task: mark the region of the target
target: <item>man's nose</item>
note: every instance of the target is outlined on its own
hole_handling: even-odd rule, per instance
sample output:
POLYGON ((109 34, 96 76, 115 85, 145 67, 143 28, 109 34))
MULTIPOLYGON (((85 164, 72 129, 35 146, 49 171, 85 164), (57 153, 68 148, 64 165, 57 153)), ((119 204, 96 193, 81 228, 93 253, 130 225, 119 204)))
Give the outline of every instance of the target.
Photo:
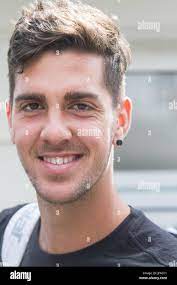
POLYGON ((47 118, 44 124, 40 135, 41 139, 48 143, 49 144, 53 144, 55 145, 60 143, 61 141, 66 140, 70 140, 72 136, 72 133, 68 126, 68 123, 64 117, 59 110, 57 110, 55 111, 50 113, 47 118))

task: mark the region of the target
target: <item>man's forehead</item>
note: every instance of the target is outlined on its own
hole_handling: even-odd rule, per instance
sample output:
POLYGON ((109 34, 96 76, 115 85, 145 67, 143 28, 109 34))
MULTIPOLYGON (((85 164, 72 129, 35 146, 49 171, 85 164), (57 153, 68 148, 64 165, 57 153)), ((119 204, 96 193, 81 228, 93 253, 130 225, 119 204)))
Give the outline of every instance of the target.
POLYGON ((35 58, 28 63, 25 68, 25 72, 29 74, 31 73, 31 74, 35 72, 40 72, 39 71, 44 73, 49 70, 45 70, 47 65, 49 69, 51 66, 53 70, 57 70, 59 75, 63 73, 60 71, 70 71, 74 70, 76 74, 77 73, 87 72, 91 74, 93 72, 97 75, 98 75, 100 70, 101 72, 103 68, 103 56, 99 55, 89 52, 78 51, 72 50, 60 52, 58 56, 54 51, 50 51, 43 53, 36 58, 35 58))
POLYGON ((64 90, 69 89, 79 90, 84 88, 88 89, 99 88, 104 88, 103 73, 103 67, 102 65, 103 61, 101 57, 94 54, 86 53, 82 53, 70 51, 66 51, 59 57, 53 52, 48 52, 40 56, 36 61, 34 60, 25 68, 23 73, 17 75, 16 79, 15 94, 23 92, 40 92, 45 93, 46 90, 53 92, 57 92, 62 89, 64 90))

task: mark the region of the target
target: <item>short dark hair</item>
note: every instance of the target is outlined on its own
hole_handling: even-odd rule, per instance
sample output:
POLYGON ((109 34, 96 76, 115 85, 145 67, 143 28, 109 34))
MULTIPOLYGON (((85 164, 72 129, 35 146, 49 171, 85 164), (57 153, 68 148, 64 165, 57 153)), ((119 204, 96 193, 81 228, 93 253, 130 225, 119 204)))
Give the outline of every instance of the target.
POLYGON ((58 50, 62 51, 74 48, 95 53, 103 56, 104 60, 104 77, 105 85, 113 96, 113 106, 116 106, 124 94, 124 76, 131 59, 131 52, 128 43, 121 33, 119 28, 112 19, 96 8, 78 1, 73 2, 69 0, 63 0, 47 1, 41 0, 30 4, 29 8, 23 8, 21 17, 17 22, 13 33, 11 37, 8 53, 9 82, 10 90, 10 103, 13 104, 13 96, 15 85, 15 74, 23 71, 24 65, 30 62, 30 60, 38 56, 48 50, 58 50))

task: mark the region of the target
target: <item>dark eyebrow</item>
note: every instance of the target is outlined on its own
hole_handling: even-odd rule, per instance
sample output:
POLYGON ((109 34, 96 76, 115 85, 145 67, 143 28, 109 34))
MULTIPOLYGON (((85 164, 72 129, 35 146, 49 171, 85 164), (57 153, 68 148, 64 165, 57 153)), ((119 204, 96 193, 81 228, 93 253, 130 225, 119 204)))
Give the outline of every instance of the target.
POLYGON ((16 104, 20 102, 21 101, 30 101, 34 100, 41 101, 46 101, 46 97, 42 94, 29 93, 26 93, 18 95, 15 99, 15 102, 16 104))
POLYGON ((69 91, 71 92, 67 92, 64 97, 64 98, 66 101, 73 100, 78 100, 82 99, 89 98, 99 101, 99 97, 101 97, 97 94, 88 92, 83 92, 69 91))
MULTIPOLYGON (((70 91, 65 94, 64 99, 66 101, 75 100, 79 100, 87 98, 89 98, 93 99, 97 101, 101 104, 101 102, 99 102, 99 99, 100 95, 94 93, 88 92, 74 91, 70 91)), ((32 93, 21 93, 23 94, 19 94, 15 99, 15 102, 16 104, 20 102, 21 101, 30 101, 34 100, 41 101, 46 101, 46 98, 44 94, 32 93)))

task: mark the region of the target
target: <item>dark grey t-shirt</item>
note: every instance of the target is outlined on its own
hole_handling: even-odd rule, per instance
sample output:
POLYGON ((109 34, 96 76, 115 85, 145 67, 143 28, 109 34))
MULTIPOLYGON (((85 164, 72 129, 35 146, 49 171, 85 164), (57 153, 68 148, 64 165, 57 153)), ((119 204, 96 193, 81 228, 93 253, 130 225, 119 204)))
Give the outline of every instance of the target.
MULTIPOLYGON (((177 239, 170 234, 153 223, 139 210, 131 207, 131 212, 127 218, 112 232, 106 237, 100 241, 83 249, 71 253, 63 254, 49 254, 40 249, 38 240, 40 225, 40 218, 38 221, 31 236, 20 266, 40 266, 38 267, 46 266, 50 267, 63 266, 83 266, 130 267, 134 266, 137 267, 146 267, 154 266, 152 267, 171 266, 169 265, 177 261, 177 239)), ((1 251, 3 235, 6 226, 11 217, 22 205, 20 205, 13 208, 7 209, 0 213, 0 249, 1 251)))

